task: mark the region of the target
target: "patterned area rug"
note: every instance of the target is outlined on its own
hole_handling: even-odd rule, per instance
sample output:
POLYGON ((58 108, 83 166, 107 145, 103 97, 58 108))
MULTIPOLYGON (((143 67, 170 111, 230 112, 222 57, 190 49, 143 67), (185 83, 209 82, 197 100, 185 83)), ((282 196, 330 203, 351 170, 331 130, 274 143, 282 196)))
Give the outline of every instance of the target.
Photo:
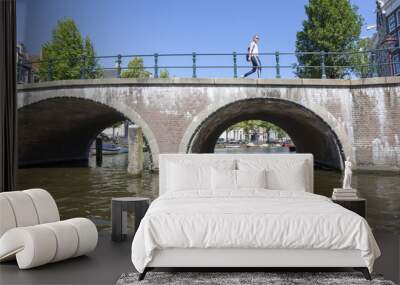
POLYGON ((177 285, 192 284, 235 285, 257 284, 280 285, 314 284, 335 285, 356 285, 360 284, 377 285, 395 285, 395 283, 383 279, 383 277, 378 275, 372 275, 373 281, 366 280, 360 272, 320 272, 316 273, 308 272, 281 272, 277 273, 271 272, 148 272, 144 280, 138 281, 138 273, 134 273, 122 274, 116 284, 119 285, 139 285, 154 284, 161 285, 166 284, 177 285))

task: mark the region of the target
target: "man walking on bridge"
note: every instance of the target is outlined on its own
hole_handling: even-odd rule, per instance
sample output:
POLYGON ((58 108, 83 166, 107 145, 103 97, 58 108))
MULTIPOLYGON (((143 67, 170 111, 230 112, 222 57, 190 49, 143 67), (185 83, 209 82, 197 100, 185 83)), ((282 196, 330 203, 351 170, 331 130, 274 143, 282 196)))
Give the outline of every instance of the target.
POLYGON ((257 71, 257 74, 258 78, 260 77, 261 73, 261 64, 260 60, 258 56, 258 46, 259 36, 257 35, 255 35, 252 40, 248 48, 247 59, 247 61, 251 61, 252 63, 253 68, 242 77, 246 77, 252 74, 257 71))

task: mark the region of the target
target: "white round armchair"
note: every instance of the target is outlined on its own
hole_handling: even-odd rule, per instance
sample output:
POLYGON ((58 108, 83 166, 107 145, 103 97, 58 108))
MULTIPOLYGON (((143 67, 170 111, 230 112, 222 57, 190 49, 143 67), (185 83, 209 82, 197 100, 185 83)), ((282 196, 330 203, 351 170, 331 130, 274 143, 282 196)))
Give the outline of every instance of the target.
POLYGON ((85 218, 76 218, 60 221, 58 209, 54 200, 48 192, 42 189, 30 189, 24 191, 4 192, 0 194, 0 262, 16 258, 18 265, 20 269, 26 269, 86 254, 95 249, 98 241, 98 233, 95 225, 89 220, 85 218))

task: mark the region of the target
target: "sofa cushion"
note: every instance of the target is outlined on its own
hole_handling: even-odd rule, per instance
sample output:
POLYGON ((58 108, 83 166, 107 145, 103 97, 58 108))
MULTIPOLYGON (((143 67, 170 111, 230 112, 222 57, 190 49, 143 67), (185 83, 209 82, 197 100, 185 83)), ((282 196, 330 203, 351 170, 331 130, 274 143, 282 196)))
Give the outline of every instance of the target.
POLYGON ((16 227, 17 226, 16 221, 13 210, 10 203, 7 198, 6 198, 0 194, 0 237, 6 232, 11 229, 16 227))
POLYGON ((70 224, 65 221, 56 222, 44 224, 41 226, 51 229, 52 233, 55 235, 57 243, 57 248, 54 256, 50 262, 55 262, 70 258, 74 256, 77 251, 78 245, 80 241, 78 234, 74 228, 70 224))
POLYGON ((41 189, 37 188, 35 189, 30 189, 22 191, 24 193, 30 196, 34 204, 39 221, 38 220, 39 224, 47 223, 56 222, 60 220, 59 212, 55 201, 48 191, 41 189))
POLYGON ((32 199, 31 200, 30 196, 22 191, 13 191, 9 192, 4 192, 0 195, 7 199, 13 211, 15 218, 17 228, 18 227, 30 226, 39 224, 39 221, 36 209, 32 199))

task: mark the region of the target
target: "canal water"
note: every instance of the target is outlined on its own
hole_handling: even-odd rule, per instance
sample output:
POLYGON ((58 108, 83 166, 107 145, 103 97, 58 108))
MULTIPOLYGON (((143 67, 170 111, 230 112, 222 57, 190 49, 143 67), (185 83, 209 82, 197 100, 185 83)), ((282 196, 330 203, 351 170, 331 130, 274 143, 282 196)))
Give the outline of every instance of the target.
MULTIPOLYGON (((139 196, 154 198, 158 196, 158 174, 147 171, 141 178, 133 178, 127 174, 126 170, 128 161, 126 153, 112 156, 103 156, 103 164, 100 168, 96 166, 94 157, 90 158, 89 167, 55 168, 34 168, 18 169, 17 189, 38 188, 43 188, 48 190, 56 200, 62 219, 77 217, 87 217, 93 220, 98 226, 99 230, 110 230, 110 202, 112 197, 139 196)), ((360 196, 367 199, 367 219, 373 228, 383 230, 400 233, 400 174, 392 172, 355 172, 353 176, 353 187, 357 188, 360 196)), ((314 192, 321 195, 330 196, 334 187, 340 187, 341 173, 333 171, 316 170, 314 192)), ((245 152, 282 152, 283 149, 249 148, 245 152)), ((235 149, 216 149, 217 153, 226 152, 232 153, 245 151, 242 149, 235 149)))

